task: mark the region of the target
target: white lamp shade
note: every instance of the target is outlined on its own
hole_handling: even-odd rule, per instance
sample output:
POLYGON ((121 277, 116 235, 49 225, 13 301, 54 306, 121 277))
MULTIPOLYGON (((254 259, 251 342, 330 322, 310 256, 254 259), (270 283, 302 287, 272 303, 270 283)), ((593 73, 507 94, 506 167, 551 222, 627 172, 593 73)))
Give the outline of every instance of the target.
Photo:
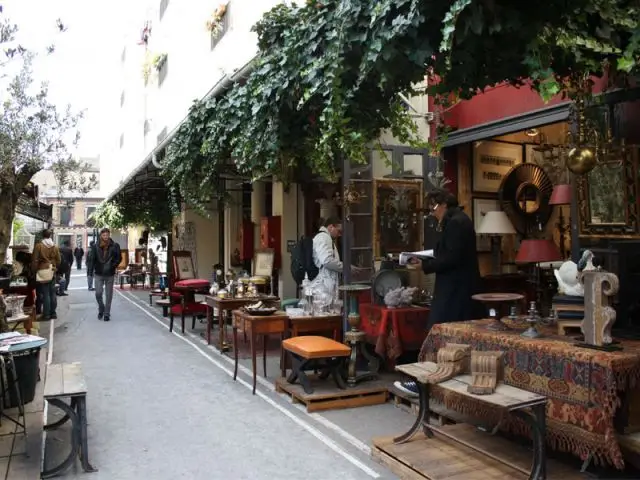
POLYGON ((507 235, 516 233, 515 229, 504 211, 490 211, 485 214, 478 229, 477 234, 498 235, 507 235))

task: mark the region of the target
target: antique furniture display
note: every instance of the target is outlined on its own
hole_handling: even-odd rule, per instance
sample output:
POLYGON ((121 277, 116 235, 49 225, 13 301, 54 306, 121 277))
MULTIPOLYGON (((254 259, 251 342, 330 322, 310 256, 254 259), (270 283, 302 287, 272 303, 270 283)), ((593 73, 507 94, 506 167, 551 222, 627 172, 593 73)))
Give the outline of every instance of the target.
POLYGON ((638 217, 638 161, 640 146, 628 146, 624 151, 615 156, 599 160, 594 169, 587 174, 576 177, 577 197, 579 215, 580 237, 629 237, 639 232, 638 217))
POLYGON ((552 208, 549 203, 553 188, 551 181, 542 167, 531 163, 516 165, 504 178, 500 186, 499 196, 502 208, 519 234, 526 236, 535 231, 539 230, 540 225, 545 226, 552 214, 552 208))
POLYGON ((226 341, 226 331, 225 324, 227 312, 231 312, 242 308, 247 305, 261 301, 266 304, 277 305, 280 301, 279 297, 269 296, 265 296, 237 298, 223 298, 219 296, 205 295, 204 302, 209 307, 207 310, 207 332, 206 334, 207 344, 211 344, 211 333, 213 325, 213 315, 217 312, 219 329, 219 337, 217 347, 220 352, 228 351, 230 345, 226 341))
POLYGON ((344 304, 348 314, 348 323, 350 328, 344 333, 344 342, 350 345, 351 351, 348 363, 347 375, 348 375, 347 381, 350 386, 355 386, 358 382, 377 378, 379 367, 379 362, 377 358, 369 353, 367 349, 366 333, 360 330, 361 318, 359 312, 358 297, 361 293, 372 289, 367 285, 362 285, 354 284, 340 286, 339 289, 345 293, 344 304), (368 362, 369 370, 363 373, 358 373, 356 366, 358 354, 361 354, 368 362))
POLYGON ((319 379, 326 379, 330 374, 337 387, 343 390, 347 388, 343 376, 345 359, 351 355, 351 348, 344 344, 328 338, 319 336, 300 336, 287 339, 282 342, 282 349, 290 354, 292 362, 292 370, 286 381, 292 384, 298 381, 308 395, 314 391, 305 371, 313 369, 320 372, 319 379))
MULTIPOLYGON (((478 412, 470 413, 471 417, 486 419, 480 414, 484 410, 492 411, 493 416, 504 419, 515 418, 524 420, 532 432, 533 442, 533 460, 529 480, 546 480, 546 450, 545 437, 547 433, 545 415, 547 400, 545 396, 508 385, 499 384, 493 393, 482 395, 475 395, 468 390, 473 384, 472 376, 468 374, 457 375, 450 379, 436 384, 426 381, 438 370, 438 365, 430 362, 423 362, 397 366, 397 370, 416 380, 419 392, 419 411, 415 422, 408 432, 393 439, 395 444, 407 443, 421 429, 428 438, 434 438, 434 433, 445 436, 450 440, 459 441, 455 436, 447 434, 444 430, 429 424, 429 403, 431 397, 443 399, 443 403, 451 408, 465 400, 479 406, 478 412)), ((492 458, 511 466, 509 462, 494 455, 492 458)), ((468 447, 474 448, 471 444, 463 443, 468 447)))
MULTIPOLYGON (((635 392, 640 378, 640 343, 622 341, 624 351, 610 352, 578 347, 571 339, 554 336, 553 327, 540 326, 544 337, 532 340, 521 337, 519 329, 497 332, 487 330, 488 319, 435 325, 431 330, 421 350, 419 361, 435 360, 437 351, 445 345, 456 343, 471 345, 473 351, 504 351, 504 384, 519 388, 548 397, 547 418, 547 437, 551 446, 589 461, 594 458, 622 469, 624 464, 616 435, 616 418, 621 400, 635 392)), ((461 395, 446 401, 459 412, 497 421, 494 410, 486 409, 461 395)), ((515 434, 526 434, 529 430, 521 421, 510 417, 503 420, 500 428, 515 434)), ((434 390, 432 394, 436 399, 445 400, 445 393, 434 390)))
POLYGON ((393 369, 398 358, 405 352, 418 351, 427 335, 427 328, 430 309, 426 307, 411 307, 390 309, 383 306, 370 304, 364 305, 360 304, 361 323, 360 328, 366 335, 367 342, 375 348, 375 353, 385 360, 387 368, 393 369))
POLYGON ((619 284, 618 277, 613 273, 601 271, 586 271, 582 273, 585 290, 584 305, 584 317, 581 328, 584 335, 584 345, 588 346, 606 348, 604 347, 614 348, 611 330, 616 320, 616 312, 610 304, 609 298, 616 294, 619 288, 619 284))
POLYGON ((513 168, 522 163, 523 157, 523 149, 522 145, 490 141, 483 141, 473 143, 473 179, 472 186, 474 192, 494 193, 498 192, 502 181, 513 168))
POLYGON ((516 231, 507 216, 505 212, 499 211, 487 211, 481 221, 479 226, 475 232, 480 235, 489 235, 491 243, 492 265, 492 273, 496 275, 500 274, 502 270, 502 263, 501 259, 502 247, 502 236, 507 235, 514 235, 516 231))
POLYGON ((257 379, 256 375, 257 367, 257 339, 259 335, 263 335, 263 373, 265 377, 267 376, 266 365, 268 335, 278 334, 283 339, 287 330, 288 322, 288 316, 283 312, 276 312, 275 314, 266 316, 253 316, 243 310, 233 310, 233 338, 234 360, 234 372, 233 379, 236 380, 238 367, 238 329, 240 329, 248 335, 250 343, 253 379, 253 386, 252 393, 255 395, 257 379))
POLYGON ((519 305, 522 312, 525 310, 528 302, 536 299, 535 284, 529 280, 527 275, 520 273, 505 273, 498 275, 486 275, 482 277, 482 282, 481 291, 485 293, 517 293, 524 296, 519 305))
POLYGON ((490 310, 494 310, 494 314, 490 316, 492 317, 491 323, 487 324, 487 329, 498 331, 508 330, 510 328, 501 321, 504 313, 508 312, 510 306, 521 302, 524 297, 520 294, 512 293, 482 293, 473 295, 472 299, 482 303, 490 310))
POLYGON ((374 256, 378 258, 391 254, 397 254, 404 252, 418 251, 422 249, 422 216, 421 212, 423 192, 422 187, 422 181, 418 180, 384 179, 375 179, 373 183, 373 208, 374 256))
POLYGON ((494 393, 498 384, 502 381, 503 369, 502 370, 503 354, 501 351, 487 352, 471 351, 470 369, 472 383, 468 387, 467 392, 478 395, 488 395, 494 393))

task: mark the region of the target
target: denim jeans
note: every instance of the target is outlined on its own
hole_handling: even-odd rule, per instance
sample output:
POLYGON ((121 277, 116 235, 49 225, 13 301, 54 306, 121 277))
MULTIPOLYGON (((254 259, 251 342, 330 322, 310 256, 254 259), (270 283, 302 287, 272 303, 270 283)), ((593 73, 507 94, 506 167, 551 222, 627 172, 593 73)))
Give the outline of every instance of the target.
POLYGON ((45 318, 50 318, 51 316, 56 314, 57 302, 57 298, 55 288, 55 280, 44 283, 38 283, 36 288, 38 296, 42 304, 42 313, 45 318))
POLYGON ((107 276, 95 275, 95 288, 96 286, 95 294, 99 309, 99 312, 103 313, 105 316, 109 316, 110 312, 113 295, 114 276, 107 276), (103 302, 103 290, 105 298, 103 302))

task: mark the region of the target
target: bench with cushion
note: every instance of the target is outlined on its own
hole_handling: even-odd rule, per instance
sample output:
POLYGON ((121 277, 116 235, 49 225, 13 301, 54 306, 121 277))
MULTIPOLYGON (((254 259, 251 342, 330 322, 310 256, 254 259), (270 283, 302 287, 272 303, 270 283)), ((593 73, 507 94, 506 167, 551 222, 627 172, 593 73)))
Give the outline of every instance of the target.
POLYGON ((307 394, 314 393, 310 381, 306 374, 306 370, 321 370, 320 378, 326 378, 331 375, 339 389, 345 389, 346 385, 343 376, 343 370, 345 359, 351 355, 351 348, 337 341, 322 336, 299 336, 284 340, 281 347, 290 354, 292 361, 292 370, 286 381, 291 383, 299 382, 307 394))
POLYGON ((58 421, 44 426, 45 431, 56 429, 71 420, 71 450, 67 458, 58 465, 42 472, 41 478, 51 478, 62 474, 72 466, 79 455, 84 472, 93 472, 97 471, 89 462, 87 431, 87 419, 86 402, 87 388, 80 363, 71 363, 67 364, 52 364, 47 366, 44 390, 44 398, 49 404, 58 408, 66 414, 58 421), (68 397, 69 403, 65 402, 68 397))

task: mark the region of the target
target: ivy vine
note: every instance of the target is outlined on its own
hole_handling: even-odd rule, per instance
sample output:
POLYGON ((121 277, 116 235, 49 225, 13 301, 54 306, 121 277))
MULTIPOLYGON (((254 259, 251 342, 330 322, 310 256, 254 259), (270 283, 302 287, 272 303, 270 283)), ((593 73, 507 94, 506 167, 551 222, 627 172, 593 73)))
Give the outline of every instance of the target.
MULTIPOLYGON (((506 82, 534 87, 546 100, 576 84, 565 79, 608 73, 610 77, 637 72, 640 35, 638 8, 623 0, 551 0, 542 8, 535 3, 512 0, 386 0, 354 2, 345 0, 308 0, 304 6, 277 5, 256 24, 259 53, 250 76, 220 97, 194 103, 187 119, 168 146, 162 172, 171 190, 191 207, 203 210, 221 196, 222 179, 229 176, 249 177, 254 180, 269 176, 285 182, 293 181, 302 170, 329 179, 335 179, 341 159, 362 162, 382 129, 389 129, 402 143, 427 148, 398 94, 413 95, 413 86, 432 74, 429 93, 445 98, 468 99, 488 86, 506 82)), ((432 142, 431 148, 439 150, 442 145, 432 142)))

